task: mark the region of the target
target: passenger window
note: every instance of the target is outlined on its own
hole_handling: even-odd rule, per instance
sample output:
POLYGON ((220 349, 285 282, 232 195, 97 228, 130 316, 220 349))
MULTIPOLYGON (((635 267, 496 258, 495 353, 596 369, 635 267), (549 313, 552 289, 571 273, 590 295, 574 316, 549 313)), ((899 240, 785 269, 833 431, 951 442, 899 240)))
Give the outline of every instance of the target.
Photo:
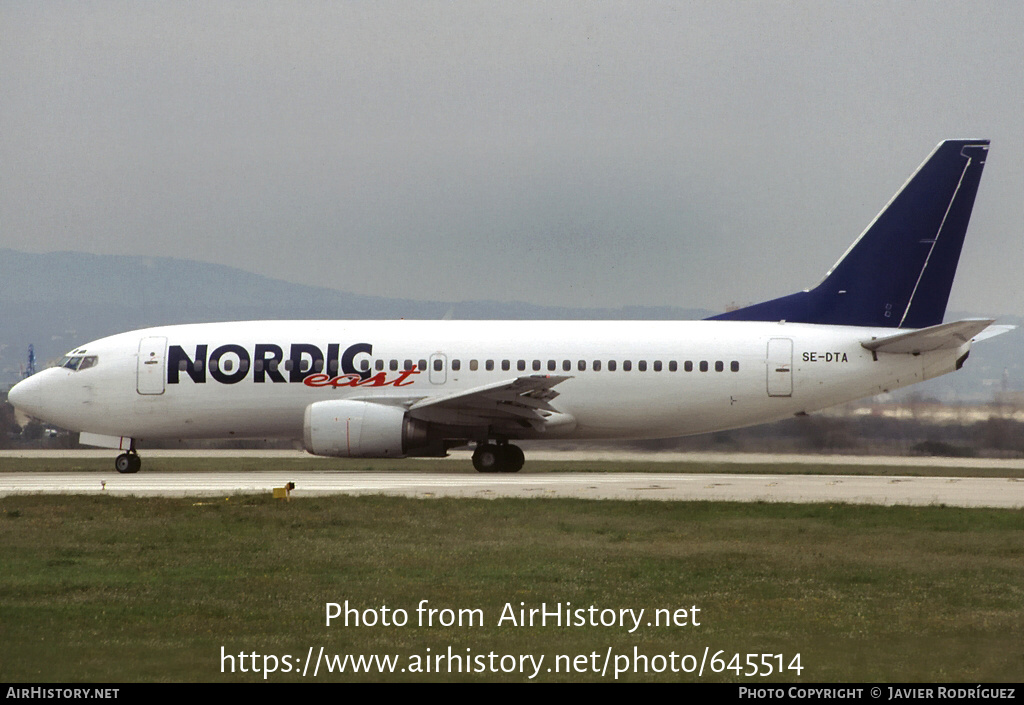
POLYGON ((399 366, 399 361, 396 359, 391 359, 389 362, 389 367, 390 371, 397 371, 399 366))
POLYGON ((423 359, 422 359, 418 361, 418 369, 421 371, 427 370, 427 361, 423 359))
POLYGON ((730 368, 732 372, 738 372, 739 370, 739 365, 738 361, 732 361, 730 365, 730 368))
POLYGON ((442 371, 443 367, 443 363, 441 359, 435 359, 433 362, 433 369, 438 372, 442 371))
POLYGON ((277 372, 279 367, 279 362, 275 359, 269 361, 268 369, 273 372, 277 372))
POLYGON ((623 371, 631 371, 632 367, 632 362, 629 360, 627 360, 623 362, 623 371))
POLYGON ((339 361, 333 358, 328 365, 329 373, 336 374, 339 368, 339 361))
POLYGON ((701 372, 707 372, 708 370, 708 362, 706 361, 701 361, 699 365, 699 368, 701 372))
MULTIPOLYGON (((385 362, 383 359, 377 359, 375 362, 375 368, 378 372, 384 370, 385 362)), ((335 361, 332 361, 332 365, 333 363, 335 361)))
POLYGON ((601 361, 599 360, 594 360, 593 363, 593 370, 596 371, 601 371, 601 361))
POLYGON ((180 360, 179 363, 178 368, 180 372, 186 372, 187 370, 187 362, 184 360, 180 360))
POLYGON ((653 363, 653 371, 658 372, 662 371, 662 361, 658 360, 653 363))
POLYGON ((609 360, 608 363, 608 371, 616 371, 617 367, 617 362, 614 360, 609 360))
POLYGON ((715 364, 715 370, 716 372, 720 372, 724 371, 724 363, 721 361, 716 361, 715 364))
POLYGON ((577 367, 579 371, 586 371, 586 361, 584 360, 579 360, 577 364, 577 367))
POLYGON ((494 369, 494 361, 492 360, 487 360, 485 364, 485 367, 487 371, 493 371, 494 369))
POLYGON ((362 371, 368 371, 370 367, 370 361, 367 359, 365 359, 361 361, 360 368, 362 371))
POLYGON ((501 366, 503 371, 509 371, 511 366, 510 361, 508 360, 502 360, 501 366))
POLYGON ((693 365, 692 361, 686 361, 684 364, 684 370, 687 372, 692 372, 693 370, 693 365))
POLYGON ((547 367, 548 371, 555 371, 556 369, 556 361, 554 360, 549 360, 547 364, 547 367))
POLYGON ((469 367, 471 371, 477 371, 478 369, 478 361, 474 359, 469 362, 469 367))
POLYGON ((524 360, 518 360, 517 365, 517 369, 520 371, 525 371, 526 367, 526 361, 524 360))
POLYGON ((676 372, 678 368, 677 361, 673 361, 675 360, 669 362, 669 371, 672 372, 676 372))
POLYGON ((541 367, 541 361, 539 360, 534 360, 532 365, 532 369, 535 371, 540 371, 541 367))
POLYGON ((413 361, 407 358, 404 362, 404 370, 408 371, 413 369, 413 361))
POLYGON ((638 362, 638 370, 642 372, 647 370, 647 362, 644 360, 642 360, 638 362))
POLYGON ((451 367, 452 371, 460 371, 461 367, 461 361, 457 359, 453 359, 451 362, 451 367))

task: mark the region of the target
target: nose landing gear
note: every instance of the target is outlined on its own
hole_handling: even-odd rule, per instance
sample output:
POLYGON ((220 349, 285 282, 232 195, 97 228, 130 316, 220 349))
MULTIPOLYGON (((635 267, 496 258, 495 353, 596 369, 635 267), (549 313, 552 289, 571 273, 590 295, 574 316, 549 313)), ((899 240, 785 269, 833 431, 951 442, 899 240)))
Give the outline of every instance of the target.
POLYGON ((512 473, 517 472, 523 467, 525 459, 523 451, 519 447, 506 442, 497 444, 485 443, 477 445, 472 457, 474 468, 479 472, 486 473, 499 472, 512 473))

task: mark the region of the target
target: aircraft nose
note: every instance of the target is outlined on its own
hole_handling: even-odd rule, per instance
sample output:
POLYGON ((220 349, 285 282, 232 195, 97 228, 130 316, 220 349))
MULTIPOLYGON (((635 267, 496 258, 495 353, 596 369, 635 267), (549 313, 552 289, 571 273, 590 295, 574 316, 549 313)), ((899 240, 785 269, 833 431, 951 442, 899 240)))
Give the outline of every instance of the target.
POLYGON ((42 404, 41 380, 35 375, 16 384, 8 393, 8 400, 15 408, 24 413, 34 416, 38 415, 42 404))

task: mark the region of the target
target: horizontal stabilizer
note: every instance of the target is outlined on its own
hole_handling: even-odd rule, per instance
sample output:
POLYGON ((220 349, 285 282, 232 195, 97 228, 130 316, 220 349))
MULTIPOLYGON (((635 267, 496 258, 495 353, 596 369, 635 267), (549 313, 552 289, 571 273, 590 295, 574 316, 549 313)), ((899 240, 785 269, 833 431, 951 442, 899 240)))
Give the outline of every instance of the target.
POLYGON ((883 338, 874 338, 860 343, 863 347, 874 352, 891 353, 916 354, 938 350, 958 348, 968 342, 991 325, 995 319, 968 319, 939 325, 883 338))
POLYGON ((992 325, 973 337, 973 342, 978 342, 992 338, 1014 330, 1018 326, 1010 325, 992 325))

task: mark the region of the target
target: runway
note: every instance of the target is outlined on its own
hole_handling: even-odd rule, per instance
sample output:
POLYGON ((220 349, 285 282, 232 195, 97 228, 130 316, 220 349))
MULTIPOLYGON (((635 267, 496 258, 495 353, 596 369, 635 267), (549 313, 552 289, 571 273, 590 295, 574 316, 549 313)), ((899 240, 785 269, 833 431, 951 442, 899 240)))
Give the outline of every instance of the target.
MULTIPOLYGON (((1024 458, 963 458, 928 456, 899 456, 769 453, 647 451, 611 450, 539 450, 531 448, 527 452, 527 462, 540 461, 573 462, 591 461, 661 463, 720 463, 769 466, 780 463, 821 465, 990 468, 1012 470, 1024 470, 1024 458)), ((291 460, 308 460, 312 465, 332 460, 311 455, 301 450, 194 450, 144 449, 141 454, 145 458, 272 458, 291 460)), ((100 458, 113 459, 117 451, 98 449, 59 449, 33 450, 0 450, 0 458, 62 458, 67 459, 100 458)), ((455 449, 448 458, 429 459, 417 458, 418 461, 437 463, 440 471, 448 463, 460 460, 469 461, 472 451, 455 449)))
POLYGON ((294 481, 293 498, 340 494, 352 495, 381 494, 424 498, 437 497, 497 498, 504 497, 610 499, 681 501, 710 500, 873 504, 878 505, 941 505, 969 507, 1024 508, 1024 478, 889 477, 836 475, 760 475, 649 473, 528 473, 511 475, 455 474, 440 472, 365 472, 304 470, 296 472, 173 473, 169 472, 132 475, 90 472, 0 473, 0 496, 30 493, 110 494, 120 496, 194 496, 199 497, 270 493, 273 489, 294 481))

